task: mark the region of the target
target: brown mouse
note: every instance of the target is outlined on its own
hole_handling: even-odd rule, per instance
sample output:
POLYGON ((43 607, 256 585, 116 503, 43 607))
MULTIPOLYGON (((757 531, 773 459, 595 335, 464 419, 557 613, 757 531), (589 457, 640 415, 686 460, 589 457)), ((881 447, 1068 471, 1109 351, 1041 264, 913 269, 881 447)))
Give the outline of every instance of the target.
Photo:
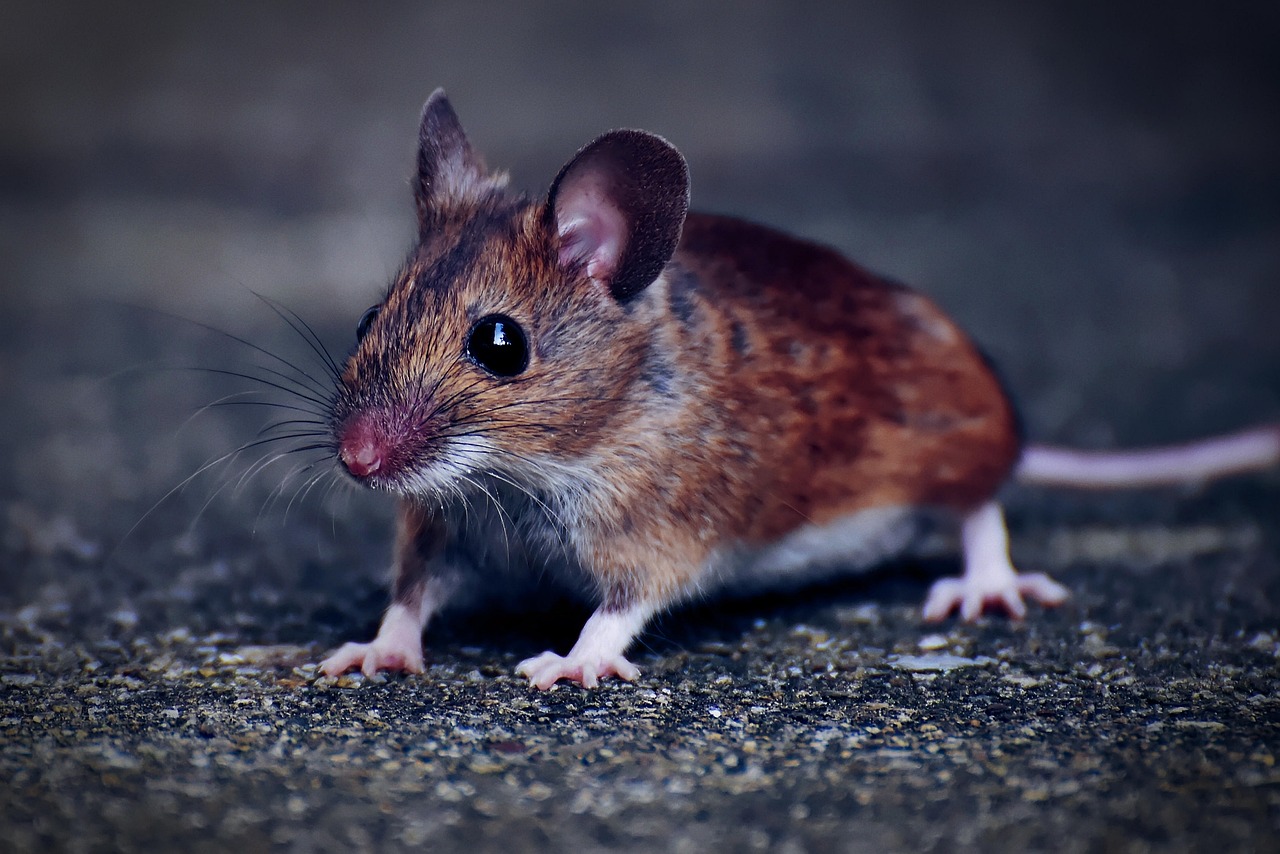
POLYGON ((1053 606, 1069 594, 1048 576, 1014 571, 997 492, 1010 478, 1078 486, 1129 486, 1197 479, 1272 465, 1280 459, 1280 428, 1270 427, 1182 447, 1126 454, 1087 454, 1023 444, 1010 398, 976 345, 927 297, 868 272, 831 250, 742 220, 688 212, 689 178, 685 160, 669 142, 639 130, 609 131, 586 146, 562 169, 543 200, 508 190, 505 174, 487 172, 440 89, 423 107, 415 185, 419 240, 384 298, 359 321, 357 348, 343 369, 329 416, 337 457, 354 480, 400 497, 392 603, 373 642, 345 644, 320 665, 321 672, 422 670, 422 631, 467 574, 526 567, 588 586, 598 606, 567 656, 545 652, 516 668, 540 689, 566 678, 590 688, 608 674, 634 680, 639 671, 623 654, 654 613, 718 587, 793 579, 816 570, 846 570, 882 561, 908 547, 921 518, 952 520, 960 529, 965 571, 935 584, 924 605, 925 619, 938 620, 957 608, 966 620, 993 605, 1022 618, 1026 599, 1053 606))

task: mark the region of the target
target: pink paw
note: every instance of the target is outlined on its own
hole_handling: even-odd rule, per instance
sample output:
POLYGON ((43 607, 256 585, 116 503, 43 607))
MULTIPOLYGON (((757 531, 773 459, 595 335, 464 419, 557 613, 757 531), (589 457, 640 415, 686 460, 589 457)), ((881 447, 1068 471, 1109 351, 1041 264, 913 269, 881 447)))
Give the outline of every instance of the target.
POLYGON ((640 675, 640 671, 621 655, 590 659, 585 656, 561 656, 548 651, 520 663, 516 669, 516 674, 528 677, 532 685, 545 691, 561 679, 567 679, 589 689, 597 687, 600 678, 615 675, 627 681, 633 681, 640 675))
POLYGON ((420 642, 416 646, 389 643, 379 638, 370 643, 348 642, 319 664, 319 670, 327 676, 337 676, 353 668, 359 668, 366 677, 371 677, 380 671, 400 671, 416 674, 422 673, 424 668, 423 655, 420 642))
POLYGON ((969 622, 977 620, 989 605, 1002 609, 1015 619, 1022 619, 1026 613, 1024 597, 1045 606, 1057 606, 1069 598, 1069 591, 1043 573, 1019 574, 1010 570, 1008 574, 991 573, 975 577, 969 574, 959 578, 946 578, 936 581, 931 588, 923 607, 923 619, 932 622, 941 621, 958 608, 963 619, 969 622))

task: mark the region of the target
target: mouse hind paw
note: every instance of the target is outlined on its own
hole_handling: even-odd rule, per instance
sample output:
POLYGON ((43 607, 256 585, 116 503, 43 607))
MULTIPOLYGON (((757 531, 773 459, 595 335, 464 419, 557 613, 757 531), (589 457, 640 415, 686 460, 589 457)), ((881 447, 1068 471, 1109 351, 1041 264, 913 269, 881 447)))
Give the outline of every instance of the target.
POLYGON ((923 618, 930 622, 941 621, 957 609, 964 621, 975 622, 990 606, 1001 609, 1014 619, 1022 619, 1026 613, 1025 601, 1030 600, 1047 607, 1059 605, 1070 596, 1067 589, 1044 573, 1018 574, 1011 565, 975 574, 967 573, 959 578, 946 578, 936 581, 930 589, 922 609, 923 618))
POLYGON ((989 502, 965 518, 962 531, 964 570, 962 577, 941 579, 932 585, 922 609, 924 620, 933 622, 940 621, 957 609, 964 620, 973 622, 990 606, 1001 609, 1014 619, 1022 619, 1026 613, 1025 599, 1047 606, 1058 606, 1070 596, 1067 589, 1043 573, 1019 574, 1012 564, 1008 550, 1008 537, 1002 510, 996 502, 989 502))

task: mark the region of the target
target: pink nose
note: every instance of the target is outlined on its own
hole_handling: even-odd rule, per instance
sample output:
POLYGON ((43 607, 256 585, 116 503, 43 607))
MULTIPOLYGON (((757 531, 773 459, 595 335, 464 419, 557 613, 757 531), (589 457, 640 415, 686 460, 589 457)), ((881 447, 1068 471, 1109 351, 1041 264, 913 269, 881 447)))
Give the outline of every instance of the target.
POLYGON ((341 460, 352 475, 361 478, 365 478, 377 472, 382 467, 382 456, 379 450, 374 444, 366 442, 353 446, 345 443, 340 452, 341 460))
POLYGON ((341 441, 339 457, 350 473, 357 478, 367 478, 384 468, 387 448, 386 442, 366 418, 357 420, 348 427, 341 441))

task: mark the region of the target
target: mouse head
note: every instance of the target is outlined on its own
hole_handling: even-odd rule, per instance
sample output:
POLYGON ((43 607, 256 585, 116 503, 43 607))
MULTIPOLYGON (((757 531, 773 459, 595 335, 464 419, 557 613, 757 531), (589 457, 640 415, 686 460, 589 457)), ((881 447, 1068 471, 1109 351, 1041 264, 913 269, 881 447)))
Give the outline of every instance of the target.
POLYGON ((591 142, 563 167, 544 200, 534 201, 506 189, 506 175, 490 173, 472 148, 442 90, 435 91, 423 109, 414 188, 419 228, 417 244, 381 302, 367 311, 357 326, 357 347, 341 375, 330 418, 340 460, 351 475, 368 485, 409 494, 440 495, 484 475, 536 483, 597 450, 612 423, 643 406, 636 387, 651 346, 654 313, 646 292, 671 259, 679 239, 688 203, 688 173, 682 156, 662 138, 636 130, 611 131, 591 142))

